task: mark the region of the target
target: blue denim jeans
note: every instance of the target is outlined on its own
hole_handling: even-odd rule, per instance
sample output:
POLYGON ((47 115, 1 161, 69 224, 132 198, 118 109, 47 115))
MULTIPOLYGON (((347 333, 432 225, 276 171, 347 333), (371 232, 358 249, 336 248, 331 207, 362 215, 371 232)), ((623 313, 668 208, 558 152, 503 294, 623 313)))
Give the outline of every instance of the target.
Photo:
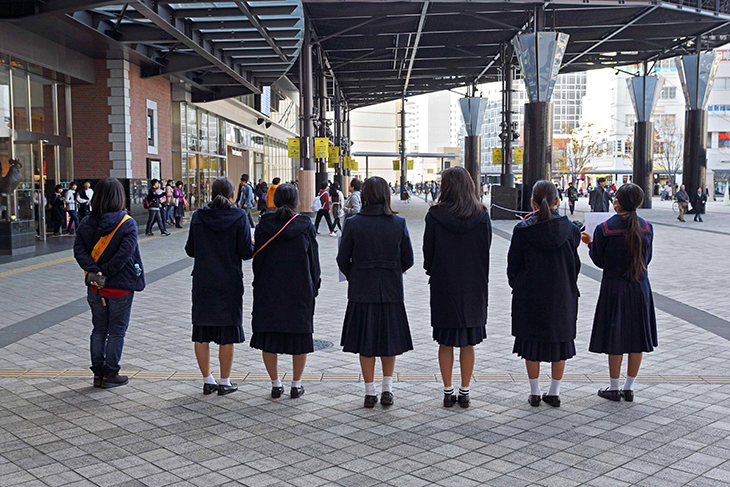
POLYGON ((87 297, 92 313, 93 328, 90 339, 91 363, 91 370, 100 374, 106 371, 118 372, 120 368, 119 363, 121 358, 125 335, 129 322, 134 292, 120 298, 103 298, 89 288, 87 297))

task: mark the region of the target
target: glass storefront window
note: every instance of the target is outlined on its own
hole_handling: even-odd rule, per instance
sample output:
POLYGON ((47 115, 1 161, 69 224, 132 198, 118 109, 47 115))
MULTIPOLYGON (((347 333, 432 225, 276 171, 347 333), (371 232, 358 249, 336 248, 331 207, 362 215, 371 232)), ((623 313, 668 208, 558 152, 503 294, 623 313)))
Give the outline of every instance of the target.
POLYGON ((12 81, 14 129, 29 131, 28 116, 28 88, 27 84, 26 73, 20 70, 12 69, 12 81))
POLYGON ((31 74, 30 79, 31 109, 31 131, 35 132, 55 135, 55 109, 53 97, 53 82, 44 78, 31 74))
POLYGON ((14 144, 14 157, 20 161, 23 167, 21 168, 22 180, 17 190, 16 188, 16 218, 19 220, 34 220, 34 215, 33 194, 34 188, 40 188, 40 177, 36 180, 34 176, 33 162, 31 156, 31 148, 29 144, 14 144))
POLYGON ((198 151, 197 137, 198 133, 197 126, 197 110, 193 107, 187 106, 187 123, 188 145, 188 149, 192 151, 198 151))
POLYGON ((10 115, 11 104, 10 91, 10 76, 7 67, 0 67, 0 137, 9 137, 10 135, 11 122, 10 115))
POLYGON ((67 147, 59 147, 59 183, 66 185, 66 183, 70 183, 73 179, 73 164, 71 154, 71 148, 67 147))
POLYGON ((209 138, 208 121, 208 112, 201 112, 200 123, 200 152, 209 152, 209 143, 208 136, 209 138))
POLYGON ((214 154, 218 153, 218 117, 211 115, 209 117, 209 135, 210 139, 209 152, 214 154))
POLYGON ((68 128, 69 101, 70 87, 60 83, 56 85, 57 91, 57 103, 58 125, 58 135, 67 137, 70 136, 68 128))
MULTIPOLYGON (((186 151, 188 142, 187 139, 187 124, 186 105, 181 103, 180 111, 180 115, 181 125, 180 123, 181 131, 181 149, 186 151)), ((184 175, 184 168, 183 173, 184 175)))

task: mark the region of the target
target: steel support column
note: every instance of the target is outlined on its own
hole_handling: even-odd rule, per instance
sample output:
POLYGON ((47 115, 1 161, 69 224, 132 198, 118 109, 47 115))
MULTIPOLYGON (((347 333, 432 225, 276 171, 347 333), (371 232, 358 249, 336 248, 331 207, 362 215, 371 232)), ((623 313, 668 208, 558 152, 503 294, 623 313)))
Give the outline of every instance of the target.
POLYGON ((504 45, 502 52, 503 56, 502 75, 503 79, 502 102, 502 132, 503 136, 502 141, 503 161, 500 181, 500 185, 512 188, 514 187, 512 148, 512 96, 513 90, 512 85, 514 74, 514 66, 512 60, 513 51, 511 47, 504 45))
POLYGON ((469 136, 465 136, 464 155, 464 168, 470 173, 475 185, 475 191, 478 199, 480 190, 481 158, 481 137, 477 135, 469 136))
POLYGON ((312 85, 313 81, 312 70, 312 58, 311 27, 309 23, 309 19, 305 17, 304 37, 300 56, 301 73, 300 86, 302 113, 300 119, 301 130, 299 186, 299 212, 311 212, 310 205, 316 194, 315 177, 315 168, 312 156, 313 114, 313 102, 312 85))
MULTIPOLYGON (((342 100, 339 89, 336 85, 335 87, 334 96, 335 103, 334 110, 334 146, 341 149, 342 135, 342 119, 341 112, 342 108, 341 101, 342 100)), ((337 182, 340 187, 343 191, 347 191, 344 185, 342 161, 342 155, 338 153, 338 158, 335 165, 335 170, 334 181, 337 182)))
POLYGON ((686 110, 685 116, 684 152, 682 182, 685 185, 687 193, 691 195, 695 194, 698 188, 706 189, 707 147, 707 113, 704 109, 686 110))
POLYGON ((406 142, 406 116, 405 97, 402 97, 401 121, 400 154, 400 194, 401 200, 408 199, 404 190, 406 184, 407 178, 406 142))
MULTIPOLYGON (((318 106, 318 118, 319 124, 318 137, 327 137, 326 114, 326 105, 327 101, 326 94, 326 78, 320 48, 320 65, 317 74, 318 106)), ((318 158, 316 164, 316 187, 318 191, 322 184, 328 182, 327 165, 327 158, 318 158)))
POLYGON ((525 211, 531 211, 531 194, 533 185, 540 180, 551 180, 552 172, 553 115, 553 108, 551 102, 534 102, 525 104, 524 131, 524 152, 521 209, 525 211))
POLYGON ((652 208, 653 180, 653 122, 645 122, 636 122, 634 126, 633 178, 633 183, 637 184, 644 190, 645 196, 642 208, 652 208))

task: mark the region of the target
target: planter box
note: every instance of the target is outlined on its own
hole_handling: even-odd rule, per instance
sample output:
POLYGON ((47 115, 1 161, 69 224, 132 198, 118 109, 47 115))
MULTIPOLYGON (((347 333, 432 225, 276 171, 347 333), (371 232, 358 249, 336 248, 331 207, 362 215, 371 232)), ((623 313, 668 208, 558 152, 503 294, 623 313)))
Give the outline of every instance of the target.
POLYGON ((31 220, 23 221, 0 221, 0 255, 17 255, 35 252, 35 222, 31 220))

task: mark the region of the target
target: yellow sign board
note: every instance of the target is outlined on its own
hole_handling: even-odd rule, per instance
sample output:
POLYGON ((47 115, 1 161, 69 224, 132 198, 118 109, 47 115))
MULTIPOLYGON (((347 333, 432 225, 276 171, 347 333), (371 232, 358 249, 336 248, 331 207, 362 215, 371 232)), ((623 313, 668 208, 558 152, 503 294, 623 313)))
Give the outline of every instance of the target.
POLYGON ((412 160, 407 160, 407 170, 413 170, 414 168, 414 161, 412 160))
POLYGON ((337 160, 328 159, 327 167, 331 169, 336 168, 337 162, 337 160))
POLYGON ((352 160, 350 156, 347 156, 343 157, 343 169, 350 169, 351 164, 351 160, 352 160))
POLYGON ((522 148, 515 148, 514 151, 514 164, 523 164, 524 149, 522 148))
POLYGON ((358 171, 359 164, 358 163, 356 160, 351 160, 350 165, 350 169, 353 171, 358 171))
POLYGON ((400 161, 399 159, 397 160, 393 160, 393 170, 396 171, 400 171, 400 161))
POLYGON ((300 143, 300 138, 288 138, 288 158, 301 158, 300 143))
POLYGON ((314 149, 314 158, 329 158, 329 139, 325 137, 323 138, 315 138, 314 149))
POLYGON ((340 147, 336 146, 330 146, 328 149, 328 158, 329 162, 338 162, 339 158, 339 155, 340 147))
POLYGON ((492 151, 492 165, 500 165, 503 163, 502 150, 501 148, 493 148, 492 151))

